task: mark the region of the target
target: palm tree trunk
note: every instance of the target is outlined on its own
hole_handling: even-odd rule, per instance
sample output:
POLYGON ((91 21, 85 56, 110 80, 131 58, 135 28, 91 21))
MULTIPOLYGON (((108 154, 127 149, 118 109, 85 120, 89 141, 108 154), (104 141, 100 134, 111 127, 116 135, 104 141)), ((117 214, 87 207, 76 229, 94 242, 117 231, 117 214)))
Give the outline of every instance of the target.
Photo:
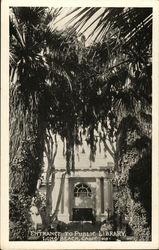
POLYGON ((53 135, 52 135, 50 130, 47 129, 46 131, 45 142, 45 153, 47 157, 48 162, 48 166, 46 176, 46 209, 42 216, 43 217, 44 227, 46 229, 48 229, 50 224, 50 217, 52 209, 52 193, 55 183, 55 167, 54 163, 57 152, 58 145, 57 143, 56 134, 53 140, 53 135))
POLYGON ((16 95, 18 93, 14 92, 14 95, 10 95, 10 172, 9 170, 10 178, 9 184, 10 200, 9 212, 10 220, 10 240, 26 240, 28 236, 29 224, 30 220, 29 216, 29 212, 31 203, 31 199, 35 192, 36 188, 37 182, 43 162, 43 128, 44 126, 42 121, 38 114, 39 114, 38 105, 33 106, 32 98, 30 96, 30 107, 25 109, 24 107, 16 95), (18 99, 15 101, 16 97, 18 99))

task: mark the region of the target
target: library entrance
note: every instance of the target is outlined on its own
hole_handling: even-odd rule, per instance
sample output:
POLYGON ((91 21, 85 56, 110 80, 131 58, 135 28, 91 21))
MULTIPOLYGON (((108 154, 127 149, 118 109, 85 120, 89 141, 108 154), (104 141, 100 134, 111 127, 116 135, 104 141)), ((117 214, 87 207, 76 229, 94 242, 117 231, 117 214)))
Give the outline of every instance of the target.
POLYGON ((113 174, 109 166, 107 167, 101 167, 97 169, 76 169, 76 171, 66 175, 64 175, 62 171, 58 171, 55 176, 56 180, 54 189, 52 195, 53 199, 52 210, 52 214, 56 209, 56 205, 58 198, 59 188, 61 184, 62 189, 62 193, 59 207, 58 218, 61 221, 68 223, 72 221, 102 221, 108 218, 108 212, 110 217, 113 212, 113 193, 112 180, 113 174))

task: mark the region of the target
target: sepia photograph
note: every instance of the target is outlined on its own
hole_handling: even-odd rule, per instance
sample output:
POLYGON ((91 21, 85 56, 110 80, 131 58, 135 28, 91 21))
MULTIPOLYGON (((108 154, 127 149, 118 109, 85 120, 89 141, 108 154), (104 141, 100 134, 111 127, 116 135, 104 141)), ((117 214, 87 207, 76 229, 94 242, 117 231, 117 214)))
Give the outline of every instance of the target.
POLYGON ((8 232, 9 242, 78 242, 101 242, 106 250, 111 242, 148 242, 152 242, 152 219, 153 207, 152 198, 153 178, 152 157, 153 151, 152 138, 153 82, 152 74, 153 62, 152 50, 153 46, 153 7, 132 7, 74 6, 70 7, 60 6, 20 6, 10 5, 8 9, 9 29, 9 78, 8 88, 9 92, 9 126, 8 206, 8 232))

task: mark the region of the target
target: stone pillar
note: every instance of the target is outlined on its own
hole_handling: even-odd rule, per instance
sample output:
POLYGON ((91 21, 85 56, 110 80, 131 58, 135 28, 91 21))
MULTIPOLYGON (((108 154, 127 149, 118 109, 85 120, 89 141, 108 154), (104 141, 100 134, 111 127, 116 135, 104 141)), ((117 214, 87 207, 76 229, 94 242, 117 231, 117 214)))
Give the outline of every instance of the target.
POLYGON ((69 189, 69 179, 67 174, 65 177, 64 192, 64 212, 65 214, 69 214, 69 192, 70 194, 69 189))
POLYGON ((110 188, 110 192, 109 199, 110 208, 113 214, 113 188, 112 181, 109 181, 110 188))
POLYGON ((105 211, 107 215, 107 217, 110 217, 113 211, 113 193, 111 180, 107 179, 104 179, 104 196, 105 200, 104 204, 105 208, 105 211))
POLYGON ((100 216, 101 212, 101 197, 100 182, 100 178, 96 178, 96 213, 97 221, 99 216, 100 216))
POLYGON ((61 179, 58 174, 56 175, 55 176, 55 185, 53 189, 52 196, 52 215, 55 211, 57 202, 59 191, 60 185, 60 181, 61 179))
POLYGON ((104 179, 104 210, 106 211, 109 207, 109 191, 110 193, 109 183, 108 179, 104 179))

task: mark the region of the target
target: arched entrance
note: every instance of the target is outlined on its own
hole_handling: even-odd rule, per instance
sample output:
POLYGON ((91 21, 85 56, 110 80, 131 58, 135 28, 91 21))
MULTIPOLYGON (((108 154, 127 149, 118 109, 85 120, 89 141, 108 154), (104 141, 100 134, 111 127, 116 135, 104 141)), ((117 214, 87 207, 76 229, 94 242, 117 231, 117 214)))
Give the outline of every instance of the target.
POLYGON ((72 220, 75 221, 88 221, 93 220, 94 216, 93 217, 94 200, 94 196, 91 187, 84 183, 80 183, 76 184, 73 191, 74 193, 74 206, 72 209, 72 220))

